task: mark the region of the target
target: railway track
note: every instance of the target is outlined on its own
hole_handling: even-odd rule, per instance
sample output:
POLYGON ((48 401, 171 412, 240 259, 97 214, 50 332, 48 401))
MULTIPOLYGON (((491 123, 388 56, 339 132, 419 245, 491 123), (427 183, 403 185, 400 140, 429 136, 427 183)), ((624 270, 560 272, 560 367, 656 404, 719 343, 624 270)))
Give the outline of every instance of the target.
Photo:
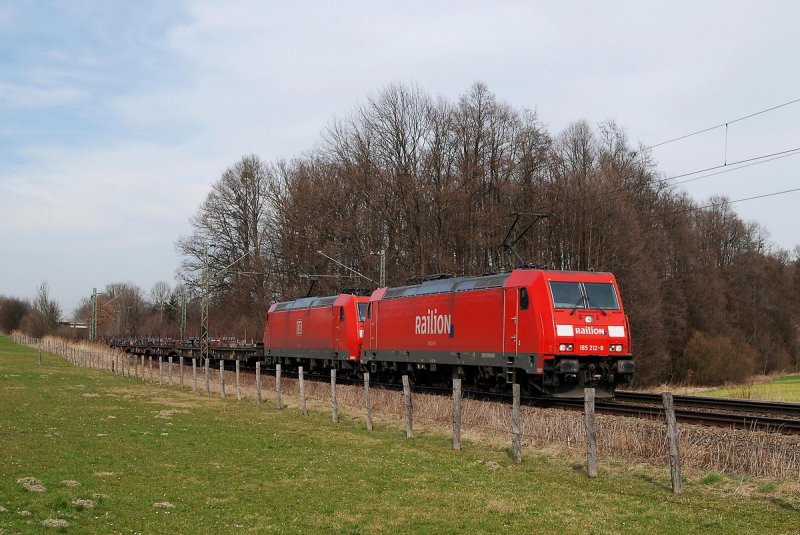
MULTIPOLYGON (((725 398, 720 399, 689 396, 673 396, 676 418, 679 422, 790 434, 800 434, 800 404, 773 402, 755 402, 725 398)), ((600 413, 664 420, 664 412, 661 402, 661 395, 635 392, 617 392, 613 401, 600 400, 596 401, 596 411, 600 413), (632 404, 632 401, 646 404, 632 404)), ((553 400, 553 405, 565 408, 582 409, 584 401, 579 400, 553 400)))
MULTIPOLYGON (((676 396, 672 397, 676 406, 694 407, 721 410, 743 411, 753 413, 760 413, 775 415, 783 415, 800 419, 800 403, 772 402, 744 400, 728 398, 713 398, 694 396, 676 396)), ((661 403, 661 394, 617 391, 615 395, 615 400, 649 403, 661 403)))

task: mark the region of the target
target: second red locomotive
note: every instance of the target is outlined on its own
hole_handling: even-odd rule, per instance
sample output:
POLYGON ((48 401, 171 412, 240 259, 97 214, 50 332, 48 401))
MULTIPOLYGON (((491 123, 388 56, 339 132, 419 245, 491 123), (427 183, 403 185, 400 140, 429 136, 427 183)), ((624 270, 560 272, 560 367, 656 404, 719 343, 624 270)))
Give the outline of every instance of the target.
POLYGON ((598 387, 600 394, 612 395, 616 385, 630 383, 634 369, 629 328, 614 276, 610 273, 576 272, 516 268, 513 272, 486 276, 439 279, 408 286, 376 289, 368 300, 351 296, 310 298, 271 306, 265 332, 265 353, 269 360, 291 367, 305 364, 307 370, 333 367, 358 373, 368 371, 387 381, 398 380, 401 374, 411 374, 417 383, 447 382, 457 376, 478 388, 500 391, 517 381, 526 393, 559 396, 582 396, 584 386, 598 387), (337 325, 348 318, 335 303, 343 303, 348 299, 361 300, 356 306, 366 313, 349 323, 347 351, 343 351, 337 325), (297 322, 303 314, 313 318, 314 302, 320 316, 314 323, 304 323, 300 332, 297 322), (357 359, 351 349, 358 346, 357 359))

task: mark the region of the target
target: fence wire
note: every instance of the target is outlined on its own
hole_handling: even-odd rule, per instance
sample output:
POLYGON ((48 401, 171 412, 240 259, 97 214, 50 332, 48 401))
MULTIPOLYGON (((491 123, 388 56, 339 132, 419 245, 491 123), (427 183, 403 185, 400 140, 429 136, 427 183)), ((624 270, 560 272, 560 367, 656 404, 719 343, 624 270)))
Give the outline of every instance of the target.
MULTIPOLYGON (((683 465, 697 469, 800 480, 800 438, 760 432, 712 429, 683 425, 678 432, 683 465)), ((167 359, 146 359, 144 369, 141 365, 141 357, 96 344, 73 342, 55 338, 36 339, 20 333, 13 333, 12 338, 17 343, 60 356, 76 366, 93 368, 142 382, 159 384, 159 371, 162 386, 170 386, 167 359)), ((623 417, 613 417, 599 414, 597 435, 599 452, 606 456, 619 455, 662 465, 667 459, 667 439, 663 422, 623 417)), ((520 436, 527 444, 564 445, 569 449, 584 448, 586 439, 583 411, 537 408, 535 398, 522 397, 520 436)), ((510 402, 480 400, 486 393, 462 389, 461 434, 482 433, 497 442, 500 435, 510 437, 512 433, 510 402)), ((452 397, 440 395, 453 392, 450 388, 413 386, 412 391, 412 417, 414 422, 437 429, 453 424, 452 397)), ((404 421, 403 390, 399 384, 369 381, 373 417, 389 416, 398 423, 404 421)), ((180 384, 180 359, 173 361, 172 386, 202 394, 205 390, 205 374, 208 369, 209 396, 220 396, 219 368, 205 367, 200 360, 195 361, 197 386, 195 391, 191 359, 184 356, 183 385, 180 384)), ((351 417, 358 412, 363 419, 366 410, 363 381, 341 377, 336 379, 338 410, 351 417)), ((331 406, 330 375, 304 372, 306 402, 331 406)), ((281 394, 284 407, 287 395, 300 406, 298 373, 282 369, 281 394)), ((261 374, 261 405, 275 399, 275 370, 264 368, 261 374)), ((243 398, 256 399, 256 380, 254 370, 240 369, 239 388, 243 398)), ((237 398, 234 370, 224 369, 226 398, 237 398)), ((492 395, 510 400, 511 394, 492 395)), ((137 436, 129 433, 119 436, 137 436)))

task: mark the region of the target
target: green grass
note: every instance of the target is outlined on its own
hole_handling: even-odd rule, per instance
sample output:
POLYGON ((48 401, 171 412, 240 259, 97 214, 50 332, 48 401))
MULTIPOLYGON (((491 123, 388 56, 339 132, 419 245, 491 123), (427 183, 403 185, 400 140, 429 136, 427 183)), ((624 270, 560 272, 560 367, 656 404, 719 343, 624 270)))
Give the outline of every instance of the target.
POLYGON ((764 383, 722 388, 699 393, 698 395, 714 397, 727 397, 744 399, 781 401, 790 402, 800 402, 800 374, 794 374, 777 377, 764 383))
POLYGON ((0 337, 0 504, 9 510, 0 514, 0 532, 52 532, 40 524, 44 519, 66 519, 70 526, 61 531, 80 533, 191 533, 491 533, 787 533, 800 526, 798 503, 764 496, 723 495, 710 490, 708 481, 687 481, 683 496, 670 492, 668 470, 625 469, 615 462, 602 465, 599 479, 589 480, 580 464, 527 451, 522 465, 514 465, 507 450, 466 442, 461 453, 452 452, 448 435, 428 432, 406 441, 403 429, 381 427, 368 434, 359 420, 332 424, 328 414, 301 415, 295 410, 276 411, 270 403, 257 407, 252 401, 216 400, 173 389, 138 383, 99 371, 76 368, 46 353, 42 367, 37 364, 36 353, 0 337), (48 491, 32 494, 15 481, 22 477, 37 477, 48 491), (101 494, 93 508, 71 505, 75 499, 91 499, 101 494), (171 509, 155 508, 157 501, 175 504, 171 509), (80 484, 72 489, 59 482, 73 479, 80 484))

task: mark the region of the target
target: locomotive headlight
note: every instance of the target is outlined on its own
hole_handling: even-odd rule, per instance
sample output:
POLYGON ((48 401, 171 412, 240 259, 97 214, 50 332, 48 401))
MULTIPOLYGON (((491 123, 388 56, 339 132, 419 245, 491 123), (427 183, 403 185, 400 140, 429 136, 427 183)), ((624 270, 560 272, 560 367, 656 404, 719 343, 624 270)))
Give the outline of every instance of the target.
POLYGON ((573 344, 559 344, 559 351, 564 352, 571 352, 573 349, 573 344))

